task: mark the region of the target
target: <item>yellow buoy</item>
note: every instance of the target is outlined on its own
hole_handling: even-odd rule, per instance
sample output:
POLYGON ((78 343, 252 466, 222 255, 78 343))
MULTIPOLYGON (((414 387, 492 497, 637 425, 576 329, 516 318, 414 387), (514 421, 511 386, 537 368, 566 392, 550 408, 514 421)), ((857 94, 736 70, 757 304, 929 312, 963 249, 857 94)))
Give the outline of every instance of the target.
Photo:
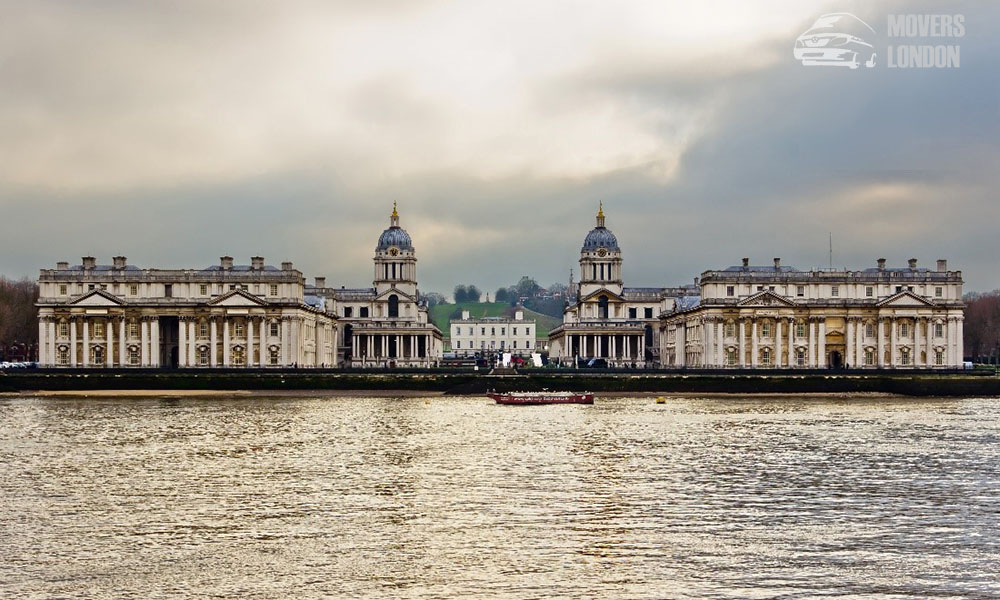
POLYGON ((666 401, 665 397, 664 397, 661 396, 656 399, 656 403, 659 404, 664 404, 666 401))

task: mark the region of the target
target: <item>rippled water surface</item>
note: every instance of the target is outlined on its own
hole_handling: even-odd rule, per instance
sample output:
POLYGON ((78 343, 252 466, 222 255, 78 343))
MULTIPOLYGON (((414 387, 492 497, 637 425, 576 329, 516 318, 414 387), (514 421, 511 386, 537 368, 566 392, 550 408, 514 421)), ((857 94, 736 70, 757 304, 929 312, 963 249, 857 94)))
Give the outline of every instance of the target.
POLYGON ((259 397, 219 398, 0 398, 0 598, 67 598, 564 597, 647 598, 1000 597, 1000 432, 997 400, 751 399, 599 399, 594 406, 502 407, 480 398, 259 397))

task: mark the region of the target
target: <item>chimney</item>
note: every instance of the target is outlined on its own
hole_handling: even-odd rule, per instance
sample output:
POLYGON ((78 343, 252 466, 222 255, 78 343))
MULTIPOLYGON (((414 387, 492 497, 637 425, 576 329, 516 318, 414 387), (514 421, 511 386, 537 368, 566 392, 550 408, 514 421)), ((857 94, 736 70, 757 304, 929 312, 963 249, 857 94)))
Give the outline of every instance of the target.
POLYGON ((912 258, 908 260, 908 265, 910 270, 916 270, 917 266, 917 262, 918 262, 916 258, 912 258))
POLYGON ((91 256, 83 256, 82 259, 82 266, 86 269, 93 269, 96 265, 96 259, 91 256))
POLYGON ((878 258, 877 261, 878 269, 880 270, 884 270, 886 265, 886 259, 884 258, 878 258))
POLYGON ((115 269, 123 269, 126 267, 127 261, 126 257, 122 256, 113 257, 113 264, 115 269))
POLYGON ((947 270, 947 260, 943 259, 938 259, 937 262, 937 271, 940 272, 946 272, 947 270))
POLYGON ((260 256, 251 257, 251 268, 254 270, 263 270, 264 266, 264 258, 260 256))
POLYGON ((780 257, 776 257, 773 259, 775 271, 776 270, 777 272, 780 268, 780 261, 781 261, 780 257))
POLYGON ((293 262, 289 261, 285 261, 281 263, 281 269, 284 271, 289 271, 293 270, 293 262))
POLYGON ((69 263, 65 261, 61 261, 56 263, 56 266, 57 270, 68 270, 69 268, 69 263))
POLYGON ((747 269, 749 266, 749 259, 748 257, 744 257, 742 260, 742 265, 744 269, 747 269))
POLYGON ((696 288, 698 287, 700 282, 700 278, 698 277, 694 277, 693 280, 695 289, 696 288))
POLYGON ((470 311, 466 310, 462 310, 462 320, 469 320, 470 318, 470 311))
POLYGON ((326 284, 325 277, 321 277, 317 276, 316 278, 315 276, 315 287, 318 288, 325 288, 326 284))
POLYGON ((221 256, 220 259, 220 264, 223 269, 227 270, 232 269, 233 265, 233 258, 230 256, 221 256))
POLYGON ((519 310, 515 312, 515 320, 519 320, 517 321, 523 320, 524 315, 523 311, 519 310))

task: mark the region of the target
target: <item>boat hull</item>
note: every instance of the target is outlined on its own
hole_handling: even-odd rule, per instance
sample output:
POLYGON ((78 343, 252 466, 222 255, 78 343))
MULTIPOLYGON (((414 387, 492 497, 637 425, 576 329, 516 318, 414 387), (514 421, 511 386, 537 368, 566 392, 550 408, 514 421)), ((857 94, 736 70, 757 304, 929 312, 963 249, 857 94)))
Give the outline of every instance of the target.
POLYGON ((538 405, 561 404, 594 404, 594 395, 591 393, 488 393, 487 395, 498 404, 511 405, 538 405))

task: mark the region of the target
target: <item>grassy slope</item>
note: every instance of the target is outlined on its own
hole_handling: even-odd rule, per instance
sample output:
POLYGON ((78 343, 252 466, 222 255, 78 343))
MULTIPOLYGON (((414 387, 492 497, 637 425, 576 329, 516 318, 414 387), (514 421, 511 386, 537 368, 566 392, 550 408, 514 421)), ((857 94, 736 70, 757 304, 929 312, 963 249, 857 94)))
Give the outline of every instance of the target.
MULTIPOLYGON (((514 309, 507 303, 499 303, 493 302, 489 303, 463 302, 465 303, 436 305, 430 309, 430 317, 435 325, 441 330, 445 337, 449 337, 450 330, 449 323, 451 316, 455 311, 468 310, 472 318, 512 316, 514 309)), ((525 320, 534 320, 536 324, 536 338, 546 338, 550 330, 561 324, 561 319, 539 313, 523 308, 525 320)))

